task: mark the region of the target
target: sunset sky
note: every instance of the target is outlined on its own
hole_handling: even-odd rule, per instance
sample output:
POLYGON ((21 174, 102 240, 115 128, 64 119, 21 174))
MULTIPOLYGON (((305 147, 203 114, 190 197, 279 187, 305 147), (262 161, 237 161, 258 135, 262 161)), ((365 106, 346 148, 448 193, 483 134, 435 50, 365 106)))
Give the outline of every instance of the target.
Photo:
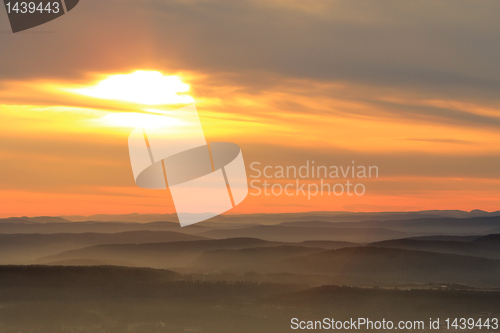
POLYGON ((249 175, 252 161, 271 166, 301 166, 314 159, 316 165, 377 165, 380 178, 365 180, 365 196, 317 196, 308 200, 303 196, 249 196, 230 213, 322 211, 401 211, 447 209, 500 211, 500 3, 496 1, 396 1, 204 0, 83 0, 73 11, 58 19, 28 31, 12 34, 5 10, 0 10, 0 217, 16 216, 151 213, 174 213, 173 203, 167 191, 141 189, 134 184, 128 153, 127 136, 151 109, 173 110, 195 102, 207 141, 229 141, 240 145, 249 175), (136 96, 126 88, 137 83, 153 93, 136 96))

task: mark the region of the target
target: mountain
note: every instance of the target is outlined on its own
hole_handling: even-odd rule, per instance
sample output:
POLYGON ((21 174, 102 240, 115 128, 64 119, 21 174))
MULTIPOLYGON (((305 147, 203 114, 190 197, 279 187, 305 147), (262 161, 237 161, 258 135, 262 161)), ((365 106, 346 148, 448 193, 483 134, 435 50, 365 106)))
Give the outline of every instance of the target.
POLYGON ((430 236, 421 236, 411 237, 408 239, 420 240, 441 241, 447 241, 466 242, 470 242, 483 236, 479 235, 469 236, 457 236, 437 235, 432 235, 430 236))
POLYGON ((299 246, 310 247, 326 249, 337 249, 349 247, 358 247, 362 244, 349 242, 335 241, 304 241, 299 243, 295 243, 295 245, 299 246))
POLYGON ((177 221, 177 217, 176 214, 144 214, 133 213, 129 214, 98 214, 87 216, 76 215, 66 216, 61 216, 65 219, 76 222, 96 221, 101 222, 118 222, 141 223, 145 223, 159 221, 177 221))
POLYGON ((487 253, 481 249, 481 247, 471 242, 445 241, 422 240, 408 239, 398 239, 372 243, 367 246, 375 247, 401 249, 421 251, 441 253, 445 253, 472 256, 500 259, 500 252, 496 255, 487 253))
POLYGON ((188 266, 203 271, 242 271, 246 272, 251 271, 258 271, 259 267, 267 265, 277 261, 295 257, 324 251, 324 249, 318 248, 295 246, 285 245, 283 246, 264 247, 254 248, 248 248, 236 250, 224 250, 208 251, 203 253, 193 262, 188 266))
POLYGON ((52 222, 41 223, 39 222, 27 221, 21 218, 7 219, 0 223, 0 234, 5 234, 28 233, 33 234, 37 233, 41 234, 62 233, 117 233, 131 231, 172 231, 187 234, 196 234, 210 229, 197 224, 185 227, 181 227, 177 222, 160 221, 147 223, 106 222, 87 221, 85 222, 72 222, 68 223, 52 222))
POLYGON ((497 227, 490 229, 485 232, 487 234, 500 234, 500 227, 497 227))
MULTIPOLYGON (((423 218, 441 218, 445 217, 460 218, 495 216, 500 216, 500 211, 494 212, 487 212, 479 210, 473 210, 469 212, 458 210, 428 210, 426 211, 400 212, 356 212, 338 211, 334 212, 326 211, 321 211, 301 213, 250 214, 239 215, 235 214, 225 215, 220 215, 203 222, 202 225, 207 225, 211 223, 227 224, 232 223, 243 223, 274 224, 284 222, 311 220, 316 220, 332 222, 356 222, 374 220, 401 220, 423 218)), ((136 222, 141 223, 159 221, 177 221, 177 214, 130 214, 112 215, 98 214, 100 215, 82 216, 62 216, 63 218, 73 221, 111 221, 136 222)))
POLYGON ((458 255, 396 249, 369 247, 349 248, 327 251, 293 258, 273 263, 266 268, 268 272, 286 272, 298 274, 315 274, 345 277, 345 283, 367 285, 390 285, 406 283, 455 283, 485 287, 500 287, 500 261, 496 260, 458 255))
MULTIPOLYGON (((368 242, 394 238, 402 238, 406 236, 445 235, 481 235, 493 233, 489 230, 500 230, 500 212, 493 212, 430 211, 426 212, 386 213, 313 212, 309 213, 226 215, 218 216, 209 220, 182 228, 174 219, 172 214, 163 214, 141 215, 142 214, 92 216, 96 221, 69 222, 72 217, 33 217, 10 218, 0 220, 0 233, 81 233, 88 232, 111 233, 142 230, 159 231, 173 231, 191 234, 197 234, 218 229, 238 229, 255 232, 249 228, 274 227, 301 228, 335 228, 339 229, 366 228, 392 230, 390 235, 374 239, 366 239, 358 240, 343 238, 333 240, 344 240, 368 242), (396 236, 395 231, 401 232, 396 236)), ((246 234, 243 231, 216 237, 261 237, 257 234, 246 234)), ((323 240, 332 238, 317 238, 296 238, 292 240, 278 239, 286 241, 323 240)), ((213 234, 222 233, 217 231, 213 234)))
POLYGON ((410 233, 411 232, 424 234, 438 234, 457 235, 484 234, 490 229, 500 225, 500 216, 490 216, 486 217, 480 217, 464 218, 460 219, 456 218, 437 218, 419 219, 400 221, 383 221, 363 222, 360 224, 364 227, 374 227, 374 226, 392 229, 410 233))
POLYGON ((68 251, 52 256, 43 257, 37 260, 36 263, 43 264, 54 262, 70 260, 97 260, 106 262, 117 262, 115 261, 127 262, 134 266, 141 267, 166 268, 186 267, 200 255, 204 252, 208 251, 226 249, 238 249, 254 247, 279 245, 279 243, 264 241, 259 239, 245 238, 232 238, 234 239, 211 240, 204 240, 164 243, 100 245, 81 249, 68 251))
POLYGON ((492 229, 497 227, 500 228, 500 216, 488 216, 484 217, 454 218, 449 217, 408 219, 402 220, 375 220, 356 222, 337 222, 335 223, 322 220, 308 220, 293 222, 286 222, 279 224, 279 226, 288 227, 329 228, 380 228, 403 232, 415 235, 454 235, 487 234, 492 229))
POLYGON ((206 237, 219 239, 224 238, 249 237, 272 241, 297 242, 316 240, 345 241, 363 243, 396 238, 403 238, 409 235, 403 232, 379 228, 328 228, 316 227, 312 228, 308 227, 287 227, 278 225, 276 226, 264 226, 262 225, 248 228, 232 229, 219 229, 206 231, 198 234, 206 237))
POLYGON ((500 235, 499 234, 476 237, 467 242, 463 241, 428 240, 420 238, 414 239, 402 239, 385 241, 373 243, 368 246, 376 247, 393 248, 413 250, 433 252, 455 254, 488 258, 496 259, 500 259, 500 235))
POLYGON ((25 216, 21 217, 13 217, 0 219, 0 223, 68 223, 73 222, 60 217, 43 216, 37 217, 30 217, 25 216))
POLYGON ((54 255, 64 251, 102 244, 145 243, 151 243, 180 241, 201 240, 206 238, 200 236, 190 235, 169 231, 133 231, 111 234, 96 233, 66 234, 0 234, 0 264, 5 264, 24 263, 42 256, 54 255))
POLYGON ((500 251, 500 234, 491 234, 475 239, 472 243, 492 251, 500 251))

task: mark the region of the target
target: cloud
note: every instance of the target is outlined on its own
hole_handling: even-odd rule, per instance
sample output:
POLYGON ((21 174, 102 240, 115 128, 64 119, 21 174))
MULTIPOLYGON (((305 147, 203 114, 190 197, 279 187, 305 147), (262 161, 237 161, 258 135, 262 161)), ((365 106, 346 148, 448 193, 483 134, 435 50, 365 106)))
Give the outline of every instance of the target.
MULTIPOLYGON (((210 98, 217 97, 220 84, 239 88, 239 93, 258 94, 289 89, 289 83, 295 81, 300 87, 298 94, 369 104, 366 110, 327 110, 326 115, 337 112, 376 117, 396 118, 440 123, 452 126, 473 126, 497 129, 500 123, 499 113, 487 115, 449 108, 381 100, 385 96, 399 96, 399 100, 438 99, 461 100, 500 109, 498 94, 500 84, 500 26, 494 13, 500 9, 500 3, 492 0, 475 3, 460 0, 443 2, 386 0, 375 3, 368 1, 311 1, 306 5, 299 1, 213 0, 147 0, 87 0, 66 16, 30 31, 55 31, 50 34, 0 34, 2 53, 0 86, 11 80, 55 79, 81 83, 88 82, 92 73, 128 73, 137 69, 159 70, 169 74, 181 71, 191 72, 204 77, 191 87, 201 92, 214 83, 210 98), (327 85, 344 87, 338 90, 327 85)), ((281 100, 281 109, 287 112, 317 112, 291 99, 286 106, 281 100)), ((1 20, 0 30, 8 28, 6 20, 1 20)))
POLYGON ((3 54, 0 70, 8 78, 35 76, 58 76, 77 77, 90 71, 114 71, 126 68, 172 68, 205 72, 238 72, 259 71, 263 76, 276 74, 294 78, 354 82, 371 85, 413 88, 432 94, 438 93, 456 97, 464 94, 491 99, 500 86, 500 68, 499 59, 500 29, 494 12, 498 12, 500 4, 492 0, 475 3, 460 0, 443 2, 386 0, 375 3, 368 1, 313 1, 307 7, 298 2, 242 0, 188 1, 163 1, 159 0, 111 1, 87 0, 67 16, 37 29, 50 29, 57 33, 44 35, 19 34, 15 35, 1 34, 3 54))

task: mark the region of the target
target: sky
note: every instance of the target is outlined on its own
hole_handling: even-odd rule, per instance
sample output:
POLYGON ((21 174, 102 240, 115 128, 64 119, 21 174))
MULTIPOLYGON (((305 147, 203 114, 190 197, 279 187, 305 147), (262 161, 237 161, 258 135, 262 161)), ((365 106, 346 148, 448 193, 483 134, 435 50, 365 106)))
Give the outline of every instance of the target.
MULTIPOLYGON (((12 35, 5 10, 0 11, 0 217, 16 216, 151 213, 175 212, 169 191, 141 189, 135 185, 128 154, 127 137, 141 119, 122 115, 144 113, 151 109, 173 110, 195 102, 207 141, 228 141, 240 145, 249 177, 255 174, 249 166, 256 161, 262 166, 303 166, 308 162, 328 166, 378 166, 378 178, 350 180, 365 185, 364 195, 273 195, 250 195, 229 213, 266 213, 310 211, 408 211, 433 209, 500 210, 500 33, 499 1, 378 1, 184 0, 84 0, 71 12, 50 23, 12 35), (125 88, 140 81, 140 72, 166 82, 161 94, 146 82, 141 87, 153 89, 139 100, 125 88)), ((295 181, 288 179, 269 179, 274 184, 295 181)), ((345 183, 345 179, 327 179, 332 183, 345 183)))

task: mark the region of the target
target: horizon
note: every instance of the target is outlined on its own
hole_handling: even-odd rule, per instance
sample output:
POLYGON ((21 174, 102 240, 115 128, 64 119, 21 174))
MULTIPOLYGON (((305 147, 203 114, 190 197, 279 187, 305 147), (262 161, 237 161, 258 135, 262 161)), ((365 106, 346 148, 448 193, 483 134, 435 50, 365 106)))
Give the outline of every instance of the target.
MULTIPOLYGON (((465 214, 482 213, 487 214, 494 217, 497 212, 500 216, 500 210, 494 211, 486 211, 478 209, 474 209, 469 211, 463 210, 431 210, 409 211, 387 211, 365 212, 333 211, 315 211, 293 212, 261 213, 248 213, 244 214, 232 213, 225 213, 206 220, 206 222, 211 222, 214 220, 219 222, 225 218, 230 219, 235 217, 254 216, 266 216, 289 215, 308 215, 325 214, 325 216, 332 215, 376 215, 407 214, 430 213, 467 213, 465 214)), ((62 218, 69 222, 116 222, 141 223, 162 222, 157 220, 144 222, 136 221, 99 220, 85 220, 85 218, 102 217, 119 217, 141 216, 145 217, 150 216, 169 216, 174 218, 174 221, 165 221, 168 222, 177 222, 177 218, 176 213, 128 213, 126 214, 105 214, 81 215, 51 215, 16 216, 0 217, 0 220, 16 219, 17 218, 21 219, 26 218, 30 219, 45 218, 62 218)), ((460 218, 466 218, 470 216, 457 217, 459 216, 444 216, 435 215, 439 217, 460 218)), ((52 223, 50 222, 38 222, 41 223, 52 223)), ((419 217, 423 218, 427 217, 419 217)))

